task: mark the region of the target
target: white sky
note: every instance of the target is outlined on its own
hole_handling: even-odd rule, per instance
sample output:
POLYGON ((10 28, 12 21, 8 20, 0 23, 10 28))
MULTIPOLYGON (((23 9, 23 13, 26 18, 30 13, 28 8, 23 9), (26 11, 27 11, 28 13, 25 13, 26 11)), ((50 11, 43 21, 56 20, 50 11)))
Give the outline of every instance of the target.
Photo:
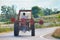
POLYGON ((60 0, 0 0, 0 10, 2 5, 6 5, 9 6, 7 5, 12 6, 10 5, 15 5, 15 8, 18 10, 23 8, 28 9, 30 9, 34 6, 38 6, 44 8, 56 8, 60 10, 60 6, 59 2, 60 4, 60 0))

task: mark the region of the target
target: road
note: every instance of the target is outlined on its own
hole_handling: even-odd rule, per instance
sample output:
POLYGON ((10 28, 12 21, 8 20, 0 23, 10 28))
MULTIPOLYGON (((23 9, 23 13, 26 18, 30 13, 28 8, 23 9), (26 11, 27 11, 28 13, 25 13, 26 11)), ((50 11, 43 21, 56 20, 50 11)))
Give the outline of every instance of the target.
POLYGON ((14 37, 14 33, 13 32, 5 33, 0 34, 0 40, 50 40, 52 39, 47 39, 43 37, 44 35, 54 32, 54 30, 57 28, 39 28, 41 29, 36 29, 35 32, 36 35, 34 36, 29 35, 32 33, 30 32, 28 32, 24 33, 20 31, 19 34, 19 36, 18 37, 14 37))

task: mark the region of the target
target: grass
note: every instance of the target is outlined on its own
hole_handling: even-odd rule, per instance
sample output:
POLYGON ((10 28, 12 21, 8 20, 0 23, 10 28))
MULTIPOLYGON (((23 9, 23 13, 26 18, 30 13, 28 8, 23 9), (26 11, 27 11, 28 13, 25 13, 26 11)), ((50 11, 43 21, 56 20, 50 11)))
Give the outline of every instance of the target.
POLYGON ((2 22, 4 23, 0 22, 0 33, 7 32, 13 31, 14 28, 13 27, 11 28, 7 27, 9 26, 6 26, 12 22, 8 21, 6 22, 2 22), (5 26, 5 27, 1 25, 7 25, 5 26))
POLYGON ((10 21, 8 21, 3 24, 14 24, 10 21))
POLYGON ((0 33, 5 32, 13 31, 13 28, 0 28, 0 33))
POLYGON ((60 26, 60 24, 52 23, 49 25, 47 26, 43 25, 45 24, 41 25, 37 23, 36 25, 35 23, 35 28, 45 28, 56 27, 60 26))

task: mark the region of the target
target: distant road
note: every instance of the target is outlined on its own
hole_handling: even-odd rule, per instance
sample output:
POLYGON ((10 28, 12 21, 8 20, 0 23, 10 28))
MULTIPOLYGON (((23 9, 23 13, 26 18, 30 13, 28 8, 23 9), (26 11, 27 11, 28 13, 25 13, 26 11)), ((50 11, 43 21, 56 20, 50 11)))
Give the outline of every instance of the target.
POLYGON ((14 37, 14 33, 12 32, 7 33, 3 33, 1 34, 0 32, 0 40, 49 40, 51 39, 47 39, 43 37, 44 35, 54 32, 54 30, 57 28, 39 28, 41 29, 36 29, 35 31, 36 35, 34 37, 30 35, 31 33, 32 32, 28 32, 24 33, 20 31, 19 36, 18 37, 14 37))

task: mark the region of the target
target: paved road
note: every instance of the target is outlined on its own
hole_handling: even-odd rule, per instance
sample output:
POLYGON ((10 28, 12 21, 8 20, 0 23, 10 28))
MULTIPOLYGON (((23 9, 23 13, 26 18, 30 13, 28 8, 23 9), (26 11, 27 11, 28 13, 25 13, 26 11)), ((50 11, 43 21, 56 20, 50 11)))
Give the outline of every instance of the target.
POLYGON ((40 28, 42 29, 37 29, 35 30, 36 34, 33 38, 30 34, 32 33, 28 32, 25 33, 21 32, 20 32, 18 37, 14 37, 13 32, 6 33, 0 34, 0 40, 50 40, 52 39, 47 39, 43 37, 44 35, 54 32, 54 30, 57 28, 40 28))

